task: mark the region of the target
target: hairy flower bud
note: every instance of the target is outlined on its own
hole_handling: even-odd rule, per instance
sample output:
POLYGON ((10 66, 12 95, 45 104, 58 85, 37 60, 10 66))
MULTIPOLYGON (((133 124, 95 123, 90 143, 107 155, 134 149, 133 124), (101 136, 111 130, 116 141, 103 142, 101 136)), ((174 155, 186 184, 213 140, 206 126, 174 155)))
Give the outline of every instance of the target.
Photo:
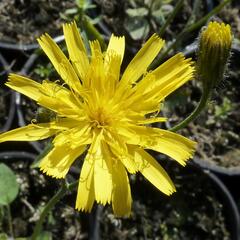
POLYGON ((214 21, 209 23, 207 27, 203 29, 200 35, 199 42, 198 56, 197 65, 197 76, 203 83, 203 90, 208 91, 215 87, 218 83, 222 81, 227 65, 228 59, 230 55, 232 40, 231 28, 228 24, 220 23, 214 21))

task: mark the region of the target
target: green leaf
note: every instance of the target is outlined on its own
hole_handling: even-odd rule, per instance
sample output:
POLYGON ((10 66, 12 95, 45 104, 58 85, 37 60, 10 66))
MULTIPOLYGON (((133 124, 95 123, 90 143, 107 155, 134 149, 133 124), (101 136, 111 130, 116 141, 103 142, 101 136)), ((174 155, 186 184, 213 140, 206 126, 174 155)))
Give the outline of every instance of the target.
POLYGON ((71 8, 66 10, 65 9, 65 14, 70 15, 77 14, 78 10, 77 8, 71 8))
POLYGON ((158 9, 158 10, 152 12, 152 15, 155 19, 157 21, 161 24, 164 24, 165 22, 166 21, 162 11, 162 9, 158 9))
POLYGON ((215 117, 227 118, 227 116, 231 111, 233 108, 232 102, 226 97, 225 98, 224 96, 222 105, 218 106, 217 104, 215 107, 215 117))
POLYGON ((127 20, 125 23, 125 27, 126 29, 134 40, 142 39, 143 38, 147 36, 149 32, 149 25, 147 20, 143 18, 134 18, 136 19, 130 18, 128 22, 127 20))
POLYGON ((19 186, 16 180, 16 177, 13 171, 6 165, 2 163, 1 165, 0 163, 0 204, 4 205, 8 205, 9 204, 17 197, 19 189, 19 186))
POLYGON ((129 16, 130 17, 143 17, 148 15, 148 9, 147 9, 143 7, 139 8, 130 9, 132 8, 130 8, 126 10, 126 12, 129 16))
POLYGON ((4 233, 0 233, 0 240, 8 240, 8 236, 4 233))

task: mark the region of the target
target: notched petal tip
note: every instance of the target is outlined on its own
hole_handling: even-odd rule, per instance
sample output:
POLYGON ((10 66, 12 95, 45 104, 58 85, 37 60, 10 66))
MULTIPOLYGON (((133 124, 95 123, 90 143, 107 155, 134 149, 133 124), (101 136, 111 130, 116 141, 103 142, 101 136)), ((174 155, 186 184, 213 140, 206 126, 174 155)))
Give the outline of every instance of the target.
POLYGON ((8 78, 9 81, 10 79, 15 77, 19 75, 14 73, 9 73, 8 78))
POLYGON ((159 47, 158 52, 162 49, 165 44, 165 40, 161 38, 158 34, 154 33, 143 46, 150 43, 151 44, 155 44, 155 45, 157 44, 158 49, 159 47))
POLYGON ((77 25, 75 20, 72 21, 64 24, 63 25, 63 32, 65 32, 65 30, 73 30, 73 31, 78 29, 77 25))
POLYGON ((86 213, 90 213, 92 209, 93 205, 94 204, 90 205, 92 204, 85 206, 78 204, 77 200, 75 204, 75 208, 78 212, 79 211, 86 213))
POLYGON ((194 141, 188 140, 191 141, 191 145, 189 150, 182 159, 178 161, 180 165, 183 165, 181 166, 185 167, 188 161, 192 159, 196 151, 197 146, 197 142, 194 141))
POLYGON ((49 39, 49 38, 52 39, 48 33, 45 33, 43 34, 39 37, 37 39, 38 42, 41 46, 41 43, 49 39))
POLYGON ((176 187, 175 189, 175 185, 174 188, 169 191, 169 196, 175 193, 176 191, 177 193, 176 187))
POLYGON ((42 166, 42 168, 40 165, 40 171, 41 171, 45 174, 52 177, 52 178, 59 179, 64 179, 66 175, 65 173, 60 173, 55 171, 57 170, 54 169, 46 168, 42 166))
POLYGON ((75 207, 75 208, 78 212, 79 211, 86 213, 90 213, 92 209, 92 206, 88 208, 83 208, 85 207, 79 206, 76 202, 75 207))
POLYGON ((154 33, 152 36, 152 38, 153 38, 157 41, 158 41, 163 44, 165 43, 165 40, 161 38, 158 34, 154 33))

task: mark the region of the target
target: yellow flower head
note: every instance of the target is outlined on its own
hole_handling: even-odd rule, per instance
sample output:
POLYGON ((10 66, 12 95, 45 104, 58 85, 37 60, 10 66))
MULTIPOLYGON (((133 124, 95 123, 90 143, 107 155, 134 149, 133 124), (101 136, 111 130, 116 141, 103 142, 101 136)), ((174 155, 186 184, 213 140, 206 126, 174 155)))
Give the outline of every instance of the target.
POLYGON ((65 24, 63 28, 69 55, 69 60, 47 33, 38 39, 40 45, 51 61, 64 83, 61 85, 45 80, 41 84, 22 76, 11 74, 6 85, 15 90, 35 100, 38 104, 55 112, 56 117, 48 123, 32 123, 26 126, 4 133, 0 135, 0 142, 9 141, 32 141, 44 139, 53 136, 53 149, 41 160, 40 169, 47 174, 56 178, 64 178, 73 162, 82 154, 87 153, 81 170, 76 203, 76 208, 85 211, 90 211, 95 200, 103 205, 112 203, 114 213, 118 216, 128 216, 131 211, 131 194, 127 172, 133 174, 139 171, 156 187, 165 194, 169 195, 175 191, 175 187, 165 171, 159 164, 145 149, 151 149, 169 156, 184 166, 188 159, 192 157, 196 143, 182 136, 169 131, 151 127, 151 123, 164 121, 167 119, 155 116, 161 102, 171 93, 193 77, 193 70, 191 59, 185 59, 182 54, 177 54, 153 71, 147 73, 147 68, 157 55, 164 43, 155 33, 144 45, 129 64, 121 77, 120 69, 124 54, 125 44, 125 38, 112 35, 106 52, 102 52, 98 41, 90 42, 91 57, 88 57, 87 52, 75 23, 69 24, 65 24))
POLYGON ((223 78, 227 63, 230 53, 232 41, 231 27, 227 24, 215 22, 210 22, 206 28, 201 32, 199 42, 198 66, 198 70, 197 72, 203 82, 204 88, 208 89, 213 87, 217 85, 223 78))

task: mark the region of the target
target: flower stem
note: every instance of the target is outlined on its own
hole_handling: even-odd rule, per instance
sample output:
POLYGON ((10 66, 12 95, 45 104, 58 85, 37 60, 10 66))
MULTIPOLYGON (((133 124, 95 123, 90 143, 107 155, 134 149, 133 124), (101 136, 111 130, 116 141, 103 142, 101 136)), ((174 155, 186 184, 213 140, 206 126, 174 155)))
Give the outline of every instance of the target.
POLYGON ((233 0, 225 0, 223 1, 211 11, 203 17, 200 20, 193 24, 188 27, 187 28, 186 30, 188 33, 200 27, 207 22, 209 18, 218 13, 219 13, 220 10, 227 4, 233 0))
POLYGON ((89 231, 88 229, 89 235, 89 240, 99 240, 100 238, 99 227, 100 221, 100 217, 103 209, 101 205, 97 205, 95 209, 91 211, 91 212, 88 217, 89 219, 89 231))
POLYGON ((178 0, 178 1, 175 6, 173 10, 169 16, 166 21, 162 26, 159 31, 159 33, 158 33, 161 38, 164 33, 166 29, 170 23, 174 18, 179 11, 183 5, 184 0, 178 0))
POLYGON ((83 27, 86 33, 89 40, 98 40, 101 46, 102 50, 106 50, 106 45, 102 36, 97 29, 90 21, 85 15, 82 19, 83 27))
POLYGON ((14 236, 13 227, 12 223, 12 219, 11 210, 9 205, 6 205, 7 212, 7 216, 9 229, 10 234, 13 239, 14 236))
POLYGON ((78 182, 79 181, 76 181, 72 183, 68 185, 67 186, 65 182, 58 191, 49 201, 46 205, 41 213, 40 217, 34 228, 34 230, 32 236, 29 238, 32 240, 36 240, 39 235, 41 231, 44 220, 50 211, 56 204, 67 192, 67 191, 72 190, 77 186, 78 182))
POLYGON ((169 129, 170 131, 175 132, 185 127, 192 121, 196 119, 205 107, 208 101, 211 91, 204 91, 202 95, 200 100, 197 106, 191 114, 185 119, 181 122, 175 126, 169 129))

